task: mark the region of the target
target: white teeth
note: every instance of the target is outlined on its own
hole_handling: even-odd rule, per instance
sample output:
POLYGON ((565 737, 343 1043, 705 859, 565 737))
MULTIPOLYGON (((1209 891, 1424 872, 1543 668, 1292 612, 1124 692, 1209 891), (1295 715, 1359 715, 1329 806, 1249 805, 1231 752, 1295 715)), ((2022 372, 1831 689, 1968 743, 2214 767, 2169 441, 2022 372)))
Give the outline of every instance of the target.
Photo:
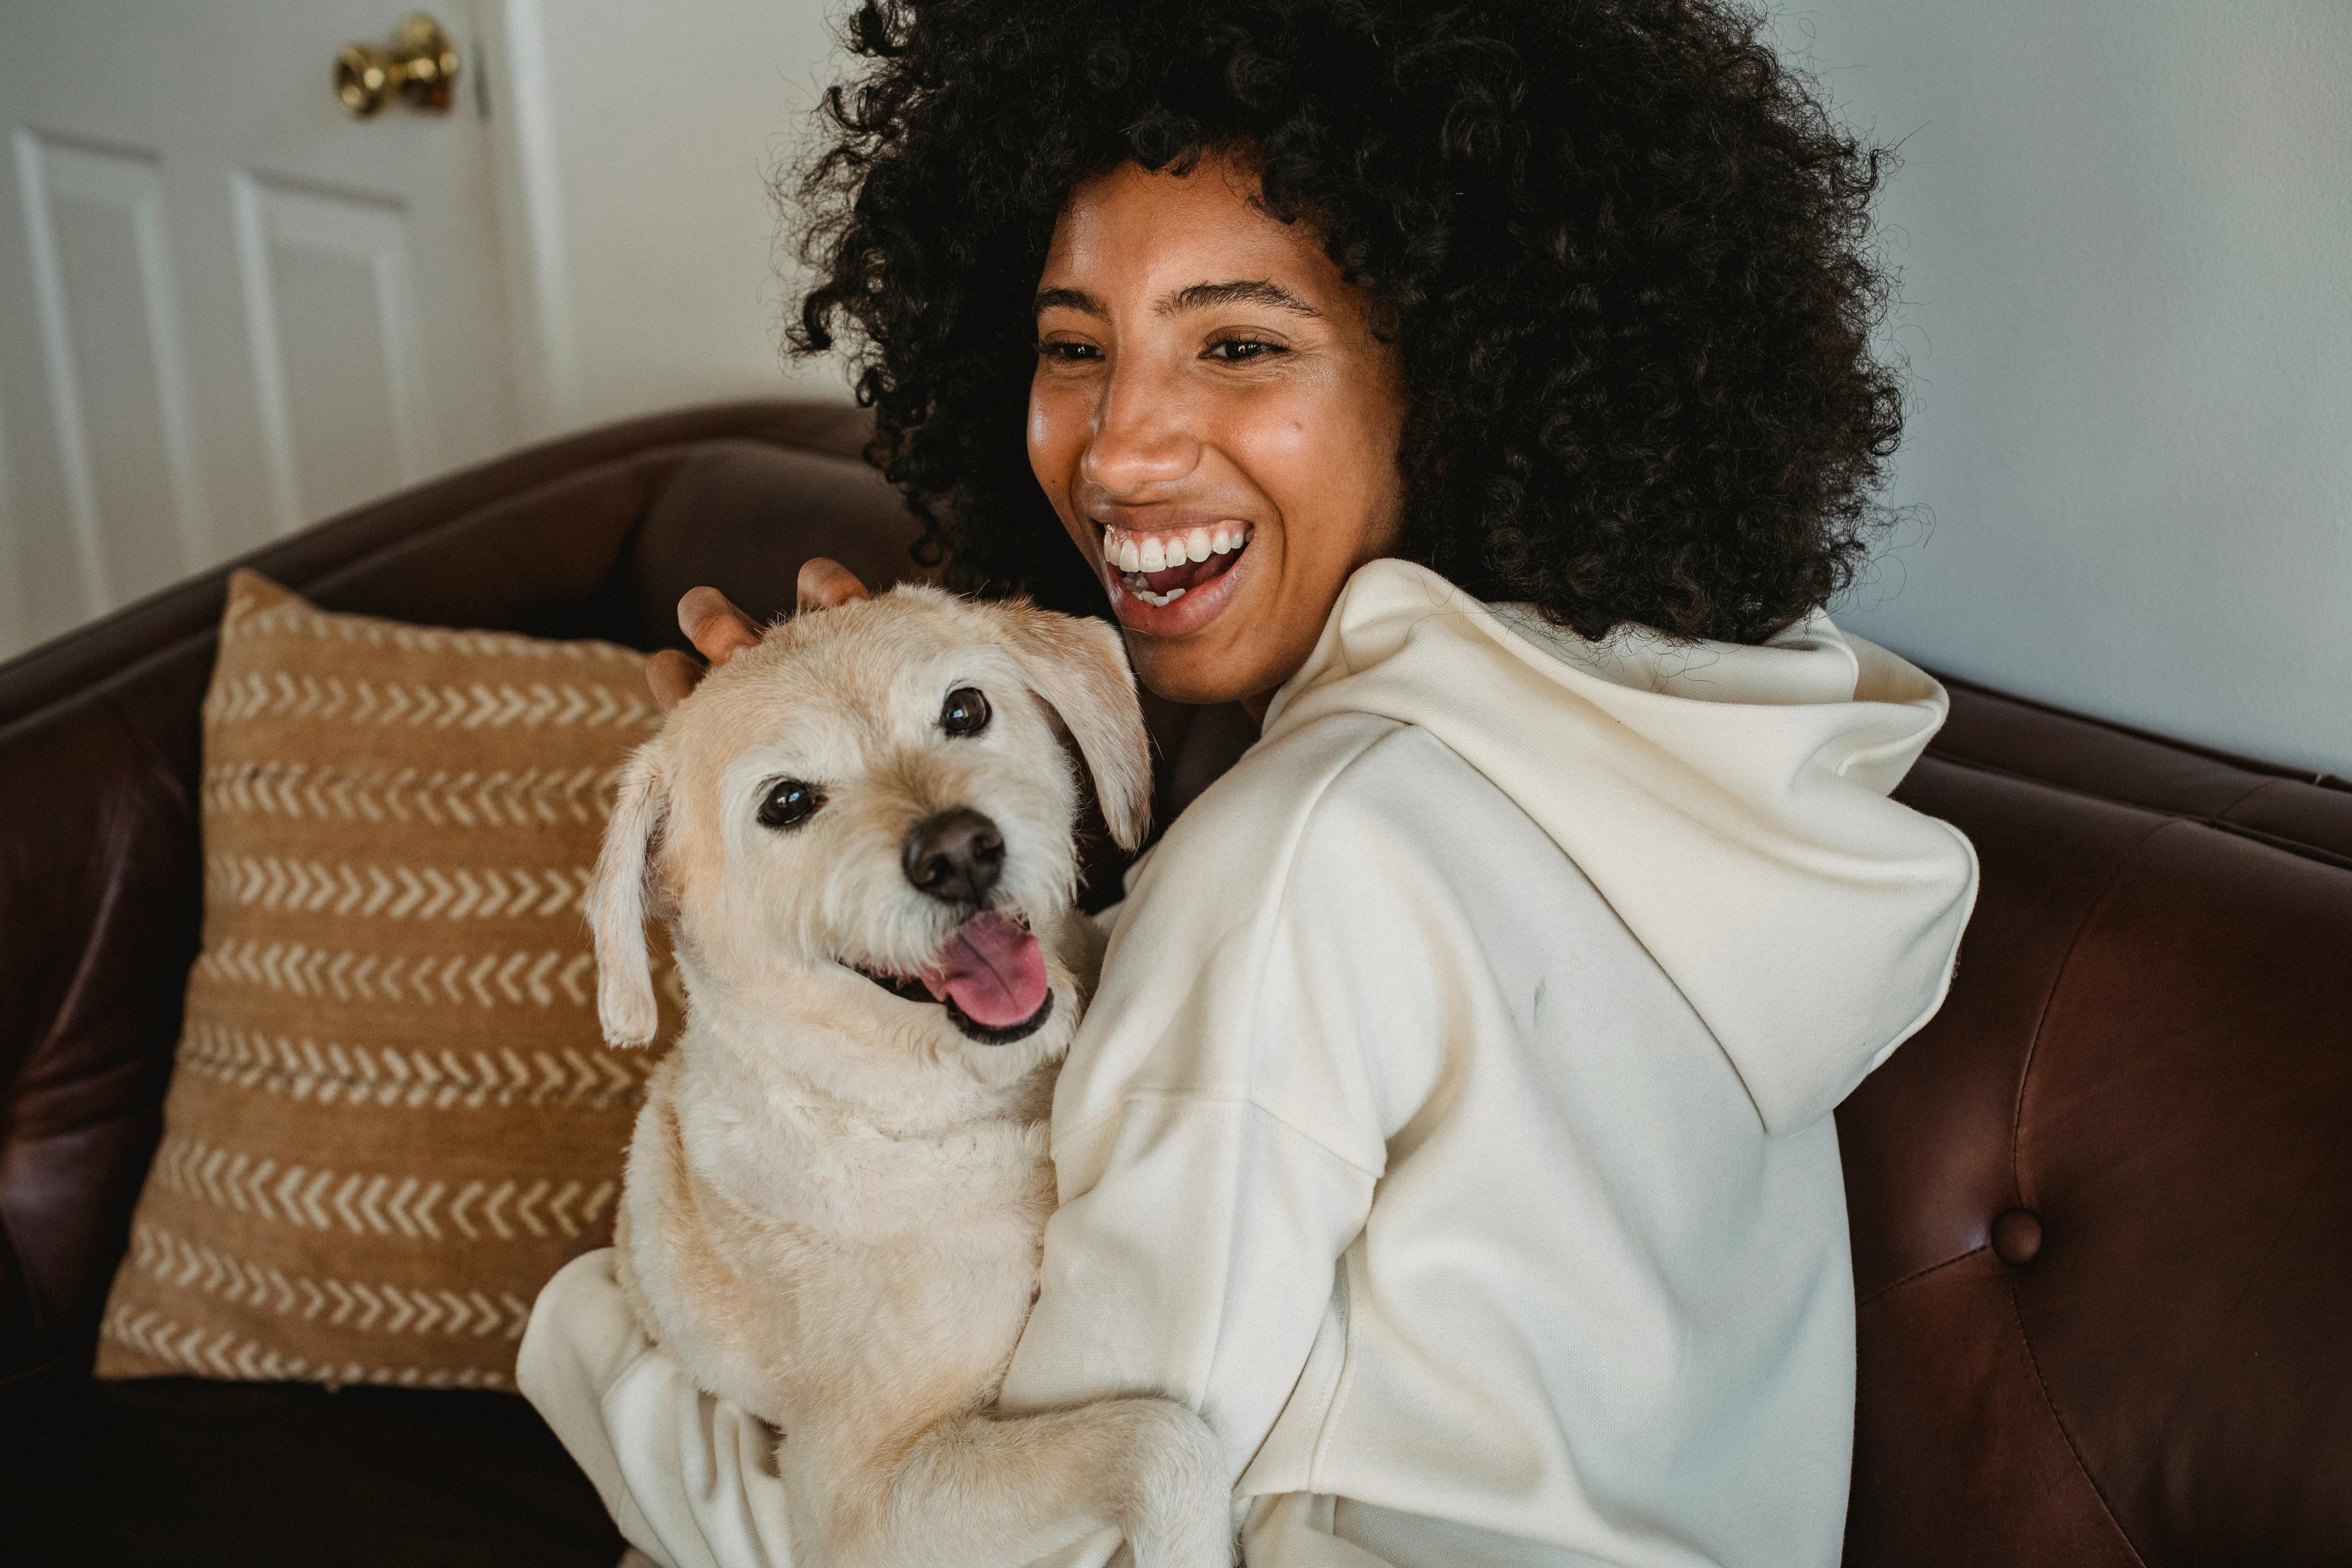
POLYGON ((1128 591, 1137 598, 1156 607, 1165 607, 1181 598, 1188 590, 1177 588, 1163 594, 1152 591, 1146 581, 1139 574, 1129 574, 1123 579, 1128 591))
POLYGON ((1229 553, 1244 547, 1252 536, 1246 524, 1233 521, 1207 528, 1195 528, 1181 535, 1139 535, 1107 526, 1101 539, 1104 562, 1128 574, 1158 572, 1188 563, 1202 563, 1213 555, 1229 553))

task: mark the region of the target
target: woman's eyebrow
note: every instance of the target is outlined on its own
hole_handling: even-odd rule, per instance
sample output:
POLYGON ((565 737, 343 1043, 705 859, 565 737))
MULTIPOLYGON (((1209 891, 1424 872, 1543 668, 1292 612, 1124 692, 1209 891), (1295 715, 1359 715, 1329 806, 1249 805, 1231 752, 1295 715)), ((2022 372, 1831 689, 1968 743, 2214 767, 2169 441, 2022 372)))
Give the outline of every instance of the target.
POLYGON ((1165 296, 1155 309, 1163 317, 1197 310, 1238 304, 1255 304, 1311 318, 1321 314, 1300 298, 1269 279, 1196 283, 1165 296))
MULTIPOLYGON (((1156 312, 1164 317, 1193 310, 1236 304, 1255 304, 1311 318, 1319 318, 1321 313, 1282 286, 1266 279, 1197 283, 1168 294, 1158 302, 1156 312)), ((1108 309, 1093 296, 1077 289, 1057 287, 1040 289, 1034 299, 1034 312, 1039 315, 1051 309, 1066 309, 1098 318, 1108 318, 1108 309)))
POLYGON ((1034 314, 1042 314, 1049 309, 1067 309, 1096 317, 1107 317, 1108 312, 1099 300, 1080 289, 1058 287, 1041 289, 1034 297, 1033 310, 1034 314))

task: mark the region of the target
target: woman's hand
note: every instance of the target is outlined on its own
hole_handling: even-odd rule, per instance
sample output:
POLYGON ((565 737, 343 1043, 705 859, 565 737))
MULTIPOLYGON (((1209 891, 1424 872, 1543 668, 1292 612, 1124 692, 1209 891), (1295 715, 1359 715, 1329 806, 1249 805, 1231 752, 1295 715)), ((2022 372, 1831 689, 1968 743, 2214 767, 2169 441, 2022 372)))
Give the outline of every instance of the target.
MULTIPOLYGON (((677 611, 680 628, 708 663, 707 667, 685 653, 667 648, 654 654, 646 665, 646 677, 659 707, 667 712, 689 695, 710 668, 725 663, 735 654, 760 642, 763 629, 715 587, 698 586, 682 595, 677 611)), ((815 557, 804 563, 798 575, 796 614, 871 598, 871 593, 853 573, 830 558, 815 557)))

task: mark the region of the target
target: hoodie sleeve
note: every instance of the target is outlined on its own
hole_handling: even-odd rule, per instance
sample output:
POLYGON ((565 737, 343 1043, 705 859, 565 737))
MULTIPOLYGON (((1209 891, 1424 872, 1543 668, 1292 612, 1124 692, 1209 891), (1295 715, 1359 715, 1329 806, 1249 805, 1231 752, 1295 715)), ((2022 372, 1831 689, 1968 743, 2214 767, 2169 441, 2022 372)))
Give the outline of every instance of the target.
POLYGON ((1348 773, 1398 731, 1392 723, 1362 719, 1323 725, 1218 785, 1181 819, 1137 879, 1096 997, 1057 1088, 1053 1140, 1062 1202, 1046 1232, 1041 1293, 1003 1390, 1008 1409, 1038 1408, 1126 1393, 1161 1392, 1198 1408, 1223 1440, 1238 1478, 1291 1396, 1333 1300, 1335 1264, 1362 1228, 1392 1135, 1431 1095, 1446 1055, 1444 1002, 1409 894, 1391 880, 1410 858, 1389 855, 1344 804, 1348 773))

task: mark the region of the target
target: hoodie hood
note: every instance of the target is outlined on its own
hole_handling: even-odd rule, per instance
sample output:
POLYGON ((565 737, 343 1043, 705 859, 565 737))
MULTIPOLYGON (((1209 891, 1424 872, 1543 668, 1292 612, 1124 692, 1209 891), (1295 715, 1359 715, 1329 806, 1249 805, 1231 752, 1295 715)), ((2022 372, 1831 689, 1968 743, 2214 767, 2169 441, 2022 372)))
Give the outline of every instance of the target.
POLYGON ((1486 605, 1423 567, 1385 559, 1360 567, 1343 590, 1312 657, 1273 697, 1263 728, 1266 739, 1335 712, 1370 712, 1425 729, 1514 800, 1580 869, 1689 1002, 1731 1060, 1768 1131, 1791 1133, 1819 1121, 1941 1005, 1977 887, 1976 856, 1959 831, 1887 798, 1944 720, 1948 699, 1931 677, 1814 613, 1761 646, 1678 642, 1627 626, 1595 643, 1551 626, 1525 605, 1486 605))

